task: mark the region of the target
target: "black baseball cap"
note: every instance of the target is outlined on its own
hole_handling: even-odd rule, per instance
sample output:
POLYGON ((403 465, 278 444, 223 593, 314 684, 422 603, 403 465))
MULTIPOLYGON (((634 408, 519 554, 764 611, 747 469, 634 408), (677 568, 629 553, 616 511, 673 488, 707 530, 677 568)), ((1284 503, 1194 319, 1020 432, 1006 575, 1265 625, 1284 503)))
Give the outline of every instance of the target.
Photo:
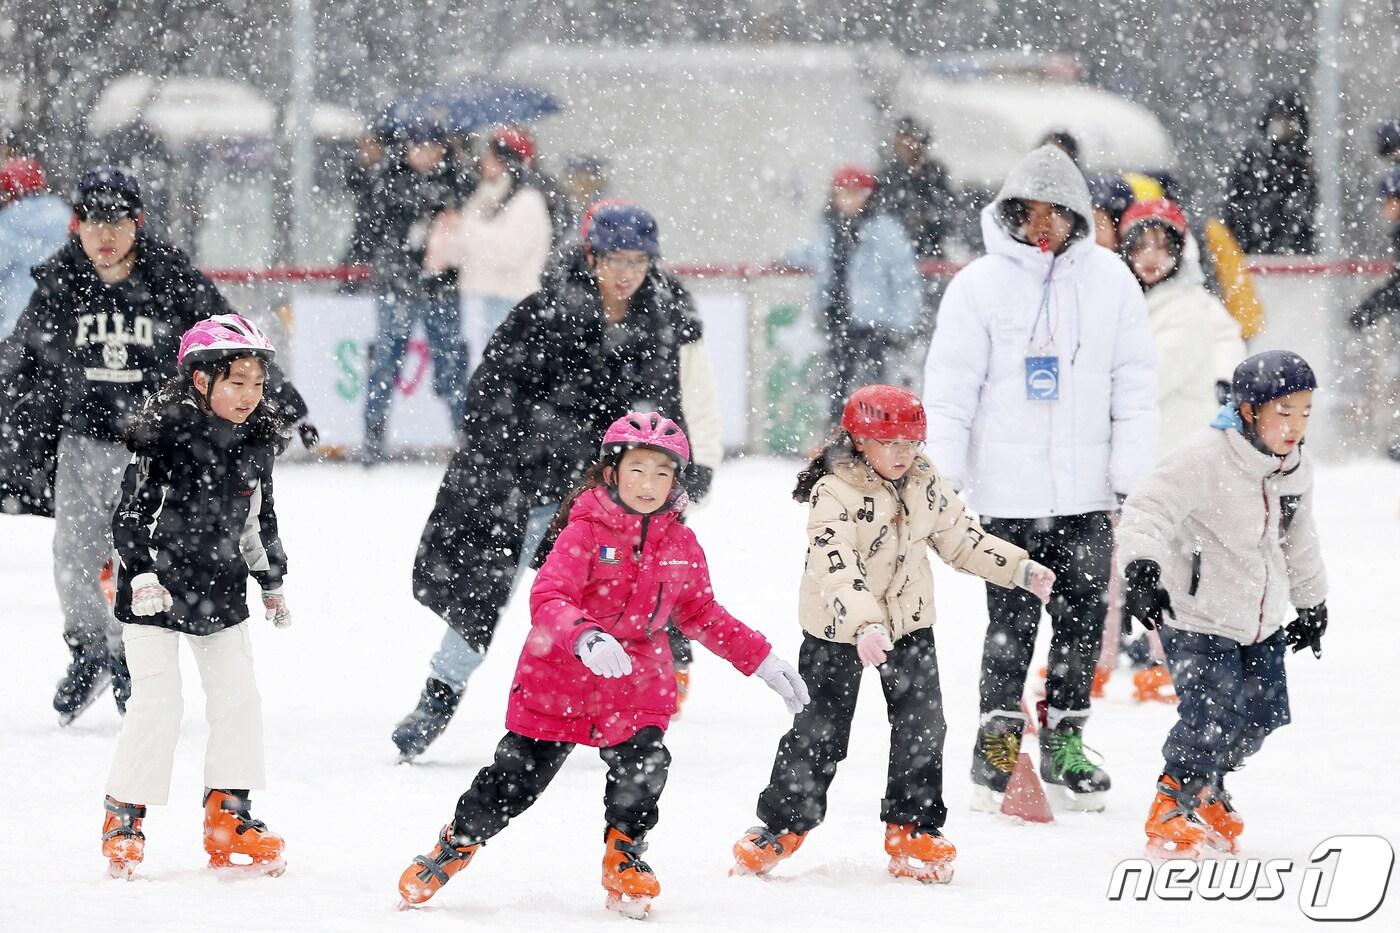
POLYGON ((112 166, 104 166, 85 173, 78 181, 73 202, 74 212, 80 220, 112 223, 128 217, 135 219, 141 215, 143 207, 139 184, 133 175, 122 169, 112 166))

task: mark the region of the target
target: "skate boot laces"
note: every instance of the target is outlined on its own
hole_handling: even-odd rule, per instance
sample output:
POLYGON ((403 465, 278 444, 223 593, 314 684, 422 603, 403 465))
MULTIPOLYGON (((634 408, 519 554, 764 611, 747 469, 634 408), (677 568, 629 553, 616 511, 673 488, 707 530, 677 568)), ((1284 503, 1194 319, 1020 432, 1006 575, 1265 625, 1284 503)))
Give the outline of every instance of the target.
POLYGON ((1098 753, 1084 745, 1082 737, 1073 731, 1061 734, 1053 734, 1048 737, 1055 774, 1060 777, 1069 774, 1077 774, 1096 771, 1099 766, 1087 756, 1086 752, 1098 753))
POLYGON ((990 764, 999 771, 1009 774, 1013 771, 1019 753, 1020 737, 1017 733, 1010 731, 999 733, 984 730, 982 734, 983 755, 990 764))

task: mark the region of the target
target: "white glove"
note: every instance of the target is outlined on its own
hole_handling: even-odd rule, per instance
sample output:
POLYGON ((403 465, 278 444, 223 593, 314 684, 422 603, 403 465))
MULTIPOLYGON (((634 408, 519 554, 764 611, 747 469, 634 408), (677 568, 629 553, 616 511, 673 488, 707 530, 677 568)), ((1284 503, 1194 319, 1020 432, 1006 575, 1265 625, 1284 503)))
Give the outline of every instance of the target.
POLYGON ((770 651, 754 672, 760 678, 783 699, 789 714, 796 714, 811 701, 808 688, 796 669, 770 651))
POLYGON ((608 633, 598 629, 591 629, 581 634, 576 646, 576 651, 581 661, 596 675, 606 678, 613 678, 626 676, 632 673, 632 663, 629 655, 616 639, 608 633))
POLYGON ((135 575, 131 582, 132 596, 131 610, 134 615, 141 617, 151 616, 171 609, 173 604, 172 596, 160 582, 156 573, 149 572, 135 575))
POLYGON ((874 624, 866 627, 857 641, 856 648, 858 656, 863 666, 877 666, 885 663, 887 652, 893 649, 893 643, 886 628, 880 624, 874 624))
POLYGON ((1054 572, 1042 565, 1030 559, 1024 559, 1018 567, 1015 576, 1016 585, 1033 593, 1043 603, 1048 602, 1056 579, 1054 572))
POLYGON ((281 628, 288 627, 291 623, 291 618, 282 589, 280 586, 274 589, 262 591, 262 601, 266 611, 265 618, 273 622, 274 626, 281 628))

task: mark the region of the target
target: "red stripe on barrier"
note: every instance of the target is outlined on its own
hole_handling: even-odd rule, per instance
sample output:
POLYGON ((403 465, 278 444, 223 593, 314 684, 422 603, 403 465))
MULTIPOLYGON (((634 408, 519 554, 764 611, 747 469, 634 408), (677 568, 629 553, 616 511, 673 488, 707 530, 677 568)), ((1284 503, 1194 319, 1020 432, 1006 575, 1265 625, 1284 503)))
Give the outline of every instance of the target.
MULTIPOLYGON (((316 267, 278 266, 259 269, 249 268, 219 268, 204 270, 213 281, 232 284, 251 284, 265 282, 364 282, 370 279, 370 268, 366 265, 316 267)), ((1396 263, 1388 260, 1357 258, 1329 261, 1282 258, 1254 258, 1250 264, 1250 272, 1263 277, 1339 275, 1386 276, 1397 270, 1396 263)), ((807 268, 776 263, 735 263, 731 264, 683 264, 671 266, 671 271, 682 278, 748 281, 767 278, 803 277, 812 274, 807 268)), ((920 263, 920 271, 926 277, 950 277, 962 268, 962 264, 944 260, 927 260, 920 263)))

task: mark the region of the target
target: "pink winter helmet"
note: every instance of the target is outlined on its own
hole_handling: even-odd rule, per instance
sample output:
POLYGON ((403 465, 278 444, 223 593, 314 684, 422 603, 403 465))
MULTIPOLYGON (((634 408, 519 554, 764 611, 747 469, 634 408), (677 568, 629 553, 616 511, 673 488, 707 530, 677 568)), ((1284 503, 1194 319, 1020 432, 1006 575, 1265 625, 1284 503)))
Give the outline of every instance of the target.
POLYGON ((690 458, 690 447, 687 437, 678 424, 656 412, 631 412, 614 422, 605 433, 601 447, 602 456, 618 454, 629 448, 642 448, 655 450, 668 455, 678 462, 678 470, 685 470, 690 458))
POLYGON ((272 343, 258 327, 239 314, 223 314, 213 316, 197 323, 182 336, 178 352, 177 362, 180 372, 188 374, 201 364, 218 362, 252 354, 265 361, 271 361, 276 353, 272 343))

